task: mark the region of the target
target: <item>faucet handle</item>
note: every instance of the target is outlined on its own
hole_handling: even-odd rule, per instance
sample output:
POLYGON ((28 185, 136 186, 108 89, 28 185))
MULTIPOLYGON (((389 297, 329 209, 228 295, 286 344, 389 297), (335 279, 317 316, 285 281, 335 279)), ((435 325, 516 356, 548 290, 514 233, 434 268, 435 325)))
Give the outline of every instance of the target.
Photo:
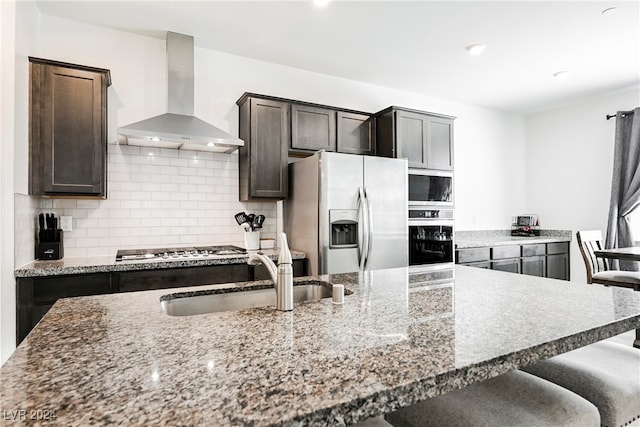
POLYGON ((286 234, 283 232, 279 233, 280 247, 281 247, 278 259, 278 264, 292 264, 292 259, 290 251, 288 246, 286 234))

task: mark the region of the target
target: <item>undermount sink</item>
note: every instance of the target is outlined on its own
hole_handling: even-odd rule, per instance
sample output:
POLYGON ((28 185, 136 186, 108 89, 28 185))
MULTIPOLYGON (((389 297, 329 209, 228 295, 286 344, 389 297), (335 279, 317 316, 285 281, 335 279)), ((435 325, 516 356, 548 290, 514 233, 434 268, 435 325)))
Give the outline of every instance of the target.
MULTIPOLYGON (((175 316, 188 316, 209 313, 238 310, 275 305, 276 301, 275 288, 267 288, 248 290, 237 290, 221 293, 205 293, 208 291, 196 291, 195 293, 166 295, 160 298, 163 311, 168 315, 175 316)), ((313 281, 294 282, 294 303, 318 300, 332 296, 331 284, 327 282, 312 280, 313 281)), ((352 293, 345 290, 345 295, 352 293)))

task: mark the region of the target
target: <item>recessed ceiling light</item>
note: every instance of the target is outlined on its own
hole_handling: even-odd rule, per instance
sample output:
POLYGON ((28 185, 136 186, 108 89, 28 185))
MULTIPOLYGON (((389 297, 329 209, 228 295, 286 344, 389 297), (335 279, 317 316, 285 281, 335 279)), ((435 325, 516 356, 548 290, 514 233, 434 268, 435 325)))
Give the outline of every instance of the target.
POLYGON ((465 49, 469 54, 474 55, 478 55, 482 53, 485 49, 486 45, 479 43, 475 43, 477 44, 472 44, 467 46, 465 49))
POLYGON ((569 76, 569 72, 565 70, 561 71, 560 71, 553 73, 553 77, 557 79, 565 79, 569 76))
POLYGON ((316 6, 323 7, 327 5, 329 1, 330 0, 313 0, 313 2, 316 6))
POLYGON ((615 7, 610 7, 603 10, 602 10, 601 14, 604 15, 608 15, 616 12, 617 10, 617 8, 615 7))

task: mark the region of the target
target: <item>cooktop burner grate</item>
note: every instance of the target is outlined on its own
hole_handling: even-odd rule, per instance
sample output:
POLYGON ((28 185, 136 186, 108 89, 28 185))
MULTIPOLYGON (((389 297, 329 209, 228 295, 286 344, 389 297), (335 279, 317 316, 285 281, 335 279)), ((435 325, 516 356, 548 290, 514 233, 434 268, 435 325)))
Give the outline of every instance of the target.
POLYGON ((156 261, 186 259, 205 259, 213 255, 227 255, 246 254, 246 250, 242 248, 232 245, 218 245, 214 246, 190 247, 164 248, 142 249, 134 249, 118 250, 116 256, 116 262, 130 261, 156 261))

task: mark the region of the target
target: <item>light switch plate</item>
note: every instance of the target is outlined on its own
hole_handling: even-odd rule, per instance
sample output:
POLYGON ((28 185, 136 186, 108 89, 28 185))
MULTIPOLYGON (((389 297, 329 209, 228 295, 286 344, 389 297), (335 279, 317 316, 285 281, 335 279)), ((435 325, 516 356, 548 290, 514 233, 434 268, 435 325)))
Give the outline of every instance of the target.
POLYGON ((72 216, 61 216, 60 219, 60 226, 63 231, 71 232, 72 230, 72 216))

